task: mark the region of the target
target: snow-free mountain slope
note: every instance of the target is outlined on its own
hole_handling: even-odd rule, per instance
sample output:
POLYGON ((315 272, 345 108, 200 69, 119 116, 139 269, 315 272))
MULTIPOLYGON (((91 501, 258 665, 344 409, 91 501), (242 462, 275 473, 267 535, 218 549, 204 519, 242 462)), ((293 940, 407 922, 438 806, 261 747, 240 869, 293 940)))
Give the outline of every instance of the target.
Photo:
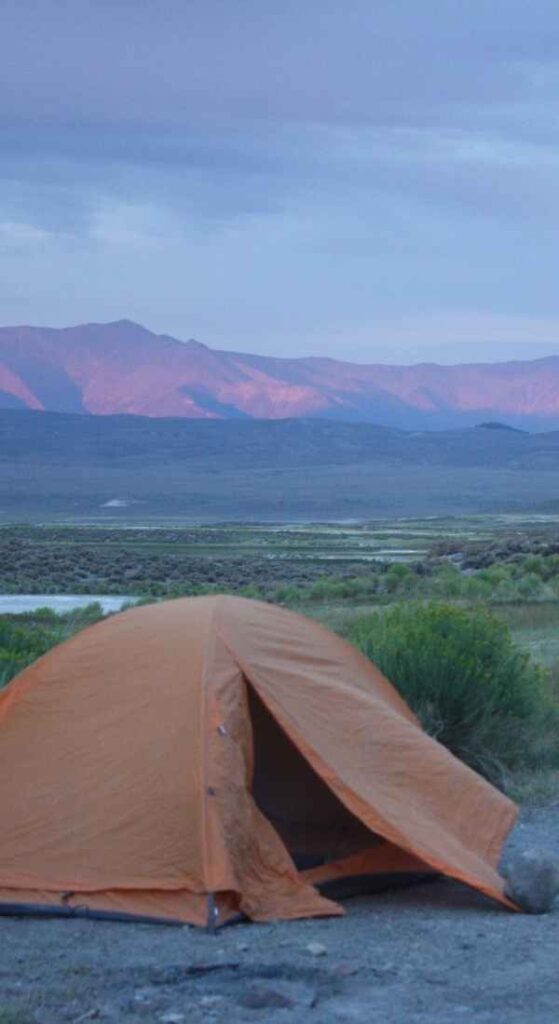
POLYGON ((378 364, 359 365, 326 358, 279 358, 215 350, 193 340, 184 343, 167 336, 155 334, 128 320, 105 324, 89 324, 61 329, 28 327, 0 328, 0 407, 63 412, 86 412, 98 415, 121 413, 156 417, 272 419, 310 417, 370 422, 410 429, 449 428, 495 419, 530 429, 559 428, 559 357, 492 364, 390 366, 378 364))

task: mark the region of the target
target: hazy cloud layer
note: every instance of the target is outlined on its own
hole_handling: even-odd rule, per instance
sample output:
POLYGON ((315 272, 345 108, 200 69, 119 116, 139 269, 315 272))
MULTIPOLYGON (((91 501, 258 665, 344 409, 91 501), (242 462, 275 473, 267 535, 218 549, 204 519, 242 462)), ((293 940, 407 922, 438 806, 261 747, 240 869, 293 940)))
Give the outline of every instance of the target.
POLYGON ((2 322, 66 323, 92 319, 135 318, 158 330, 220 346, 291 354, 319 352, 363 360, 456 359, 538 355, 559 350, 558 249, 556 225, 559 214, 559 63, 559 21, 555 2, 416 0, 311 0, 268 4, 249 0, 4 0, 0 17, 0 296, 2 322))

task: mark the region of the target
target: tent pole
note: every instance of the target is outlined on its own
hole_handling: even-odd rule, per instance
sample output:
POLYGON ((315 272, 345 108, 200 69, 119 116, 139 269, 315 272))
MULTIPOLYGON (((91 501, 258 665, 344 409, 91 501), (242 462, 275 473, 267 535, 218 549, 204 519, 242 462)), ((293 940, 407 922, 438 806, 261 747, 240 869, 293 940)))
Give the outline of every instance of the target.
POLYGON ((213 893, 209 893, 207 897, 207 921, 206 928, 208 932, 215 934, 218 926, 217 921, 219 912, 216 905, 215 896, 213 893))

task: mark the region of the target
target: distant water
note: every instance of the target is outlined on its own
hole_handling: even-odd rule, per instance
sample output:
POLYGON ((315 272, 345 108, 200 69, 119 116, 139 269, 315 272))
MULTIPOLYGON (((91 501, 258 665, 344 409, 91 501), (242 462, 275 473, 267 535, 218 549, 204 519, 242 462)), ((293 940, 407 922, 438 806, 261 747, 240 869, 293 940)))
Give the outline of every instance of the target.
POLYGON ((99 603, 105 613, 119 611, 125 604, 133 603, 138 599, 132 596, 96 595, 35 595, 22 595, 0 594, 0 614, 32 612, 40 608, 48 608, 59 613, 70 612, 80 608, 84 608, 93 603, 99 603))

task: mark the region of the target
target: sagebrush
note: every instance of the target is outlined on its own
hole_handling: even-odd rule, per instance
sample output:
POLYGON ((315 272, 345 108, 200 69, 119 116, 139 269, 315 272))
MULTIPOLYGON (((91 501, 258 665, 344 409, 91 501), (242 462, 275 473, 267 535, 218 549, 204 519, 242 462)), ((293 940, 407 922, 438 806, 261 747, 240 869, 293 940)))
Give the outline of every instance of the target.
POLYGON ((350 638, 390 679, 417 715, 425 729, 463 761, 501 787, 505 789, 513 772, 559 767, 559 711, 546 670, 515 645, 507 626, 484 608, 467 609, 440 603, 408 603, 372 613, 357 620, 350 629, 350 638))

